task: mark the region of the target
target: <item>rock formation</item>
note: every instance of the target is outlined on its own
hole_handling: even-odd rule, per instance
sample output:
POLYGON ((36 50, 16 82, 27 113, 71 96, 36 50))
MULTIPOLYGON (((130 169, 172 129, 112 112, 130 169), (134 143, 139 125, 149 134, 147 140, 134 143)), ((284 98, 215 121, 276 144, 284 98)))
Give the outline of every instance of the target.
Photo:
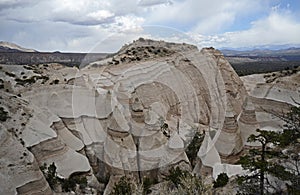
POLYGON ((185 150, 197 130, 206 135, 198 154, 199 162, 193 171, 198 173, 205 168, 213 170, 213 178, 223 170, 231 175, 241 171, 241 166, 224 164, 223 159, 237 154, 242 150, 247 138, 260 124, 257 109, 253 104, 275 96, 270 91, 266 94, 258 90, 244 79, 247 88, 252 96, 248 97, 244 84, 220 52, 212 48, 206 48, 199 51, 196 46, 141 39, 125 46, 117 53, 103 60, 94 62, 80 69, 68 67, 53 63, 30 66, 1 65, 0 73, 1 79, 1 105, 12 118, 8 118, 1 124, 0 141, 2 156, 0 165, 0 174, 6 179, 0 180, 1 193, 53 193, 38 167, 45 163, 49 165, 54 162, 57 167, 58 177, 67 178, 75 174, 87 176, 90 187, 108 194, 112 189, 114 184, 123 174, 140 180, 145 176, 161 180, 171 167, 177 165, 191 171, 190 163, 185 150), (99 190, 104 182, 109 177, 107 188, 99 190), (15 177, 17 172, 24 171, 24 176, 15 177), (4 147, 12 147, 9 154, 4 147), (13 158, 21 158, 15 163, 13 158))

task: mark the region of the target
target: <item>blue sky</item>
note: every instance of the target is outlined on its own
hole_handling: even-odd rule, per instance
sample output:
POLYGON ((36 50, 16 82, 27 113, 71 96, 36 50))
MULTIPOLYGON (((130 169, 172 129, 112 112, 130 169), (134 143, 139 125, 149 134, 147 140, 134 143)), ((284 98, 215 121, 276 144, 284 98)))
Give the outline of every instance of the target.
POLYGON ((168 41, 193 43, 199 47, 212 46, 218 48, 231 47, 229 48, 256 47, 268 45, 287 45, 300 46, 300 0, 186 0, 75 0, 0 0, 0 19, 1 25, 0 40, 13 42, 22 46, 43 51, 56 51, 87 52, 91 51, 98 52, 110 52, 118 50, 121 46, 141 36, 154 39, 163 39, 168 41))

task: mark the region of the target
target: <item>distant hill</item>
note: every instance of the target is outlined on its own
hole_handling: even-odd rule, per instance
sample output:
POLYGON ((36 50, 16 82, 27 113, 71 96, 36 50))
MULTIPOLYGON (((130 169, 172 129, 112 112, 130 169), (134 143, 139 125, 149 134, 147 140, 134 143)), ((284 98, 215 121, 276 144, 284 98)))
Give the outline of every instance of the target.
POLYGON ((237 50, 233 50, 227 49, 221 50, 224 55, 227 56, 233 57, 237 56, 242 57, 252 57, 250 58, 261 57, 267 58, 269 57, 274 58, 278 58, 284 61, 284 60, 291 61, 300 61, 300 48, 291 47, 293 48, 275 50, 265 49, 258 49, 242 51, 237 50))
MULTIPOLYGON (((300 48, 296 47, 292 47, 287 49, 274 50, 268 49, 239 50, 231 49, 226 49, 220 50, 239 75, 247 75, 257 73, 261 73, 285 70, 286 69, 292 69, 297 66, 300 66, 300 48)), ((0 64, 24 64, 60 63, 69 66, 74 66, 85 65, 105 58, 110 55, 107 53, 66 53, 57 51, 53 52, 40 52, 33 49, 28 49, 12 43, 1 41, 0 44, 0 64)))
POLYGON ((32 49, 30 49, 24 48, 16 44, 8 42, 2 41, 0 41, 0 52, 37 52, 36 50, 32 49))
POLYGON ((65 53, 57 51, 53 52, 40 52, 36 50, 24 48, 16 44, 2 41, 0 43, 0 64, 10 64, 10 65, 14 64, 19 65, 30 64, 53 63, 58 63, 63 64, 69 66, 78 66, 81 64, 87 64, 94 61, 100 60, 106 57, 108 55, 104 53, 65 53))
POLYGON ((275 50, 265 49, 261 49, 247 50, 243 51, 226 49, 221 50, 224 55, 239 75, 246 75, 258 73, 263 73, 277 71, 292 69, 296 67, 300 66, 300 48, 292 47, 293 48, 275 50))

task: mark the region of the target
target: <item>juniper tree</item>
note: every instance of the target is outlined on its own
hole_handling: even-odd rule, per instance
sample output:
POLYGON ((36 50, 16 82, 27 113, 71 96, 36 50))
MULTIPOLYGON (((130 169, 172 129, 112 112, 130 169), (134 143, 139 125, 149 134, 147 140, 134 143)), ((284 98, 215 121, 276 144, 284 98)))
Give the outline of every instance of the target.
POLYGON ((292 107, 289 113, 281 116, 282 119, 285 123, 283 130, 278 132, 261 130, 257 130, 258 134, 256 135, 250 135, 248 139, 249 142, 259 142, 261 147, 250 149, 248 154, 241 157, 239 161, 243 168, 249 171, 249 174, 245 176, 240 176, 238 179, 240 186, 239 194, 263 194, 271 190, 275 193, 283 193, 283 190, 287 191, 290 194, 300 194, 300 166, 299 157, 300 145, 299 141, 300 139, 300 107, 292 107), (280 183, 284 183, 288 189, 282 189, 282 185, 278 185, 276 186, 274 181, 278 181, 280 183), (272 178, 273 182, 270 182, 268 178, 272 178))

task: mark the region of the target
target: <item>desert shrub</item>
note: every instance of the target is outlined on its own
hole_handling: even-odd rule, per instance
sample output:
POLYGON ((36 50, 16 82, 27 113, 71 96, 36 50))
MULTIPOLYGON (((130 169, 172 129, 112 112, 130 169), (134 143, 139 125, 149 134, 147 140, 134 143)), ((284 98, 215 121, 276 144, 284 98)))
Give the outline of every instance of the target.
POLYGON ((143 179, 143 194, 147 194, 151 193, 150 187, 155 184, 159 182, 155 179, 153 179, 146 177, 144 178, 143 179))
POLYGON ((59 179, 57 175, 56 169, 57 169, 55 164, 54 162, 47 167, 46 163, 44 163, 44 165, 40 167, 41 170, 45 176, 46 179, 49 184, 49 185, 53 190, 55 186, 58 183, 59 179))
POLYGON ((54 189, 56 185, 61 185, 63 192, 66 192, 75 191, 77 184, 79 185, 80 189, 84 189, 87 185, 87 178, 78 176, 70 177, 68 179, 64 179, 57 176, 57 169, 55 164, 54 162, 47 167, 46 163, 42 166, 40 168, 44 175, 51 188, 54 189))
POLYGON ((59 82, 58 78, 57 80, 56 78, 53 82, 54 84, 58 84, 59 82))
POLYGON ((9 113, 5 111, 3 107, 0 107, 0 121, 3 122, 4 122, 9 118, 8 114, 9 113))
POLYGON ((73 179, 62 179, 60 180, 63 192, 66 192, 75 191, 76 187, 76 181, 73 179))
POLYGON ((229 180, 229 178, 226 173, 222 173, 220 174, 219 174, 216 180, 215 182, 214 180, 214 184, 213 187, 216 188, 225 186, 228 182, 229 180))
POLYGON ((100 183, 102 183, 106 186, 108 184, 110 177, 110 176, 111 175, 107 174, 103 177, 99 176, 98 174, 97 179, 100 183))
POLYGON ((166 186, 167 188, 162 187, 162 189, 159 189, 159 193, 162 194, 184 194, 188 195, 201 194, 206 194, 211 188, 210 186, 206 185, 204 185, 200 177, 193 175, 187 171, 182 170, 178 167, 174 168, 169 169, 169 174, 165 179, 170 181, 174 186, 175 184, 175 188, 171 186, 166 186))
POLYGON ((15 81, 18 82, 16 83, 20 85, 29 84, 35 83, 36 81, 40 79, 43 80, 44 83, 45 81, 49 80, 49 77, 45 76, 33 76, 31 77, 26 79, 26 77, 22 77, 25 79, 16 78, 15 81))
POLYGON ((191 142, 186 149, 186 151, 185 151, 191 163, 192 167, 196 166, 195 165, 196 160, 197 156, 197 154, 202 143, 204 138, 204 134, 200 134, 199 132, 196 132, 191 142))
POLYGON ((14 73, 6 72, 5 73, 5 74, 11 77, 15 77, 15 74, 14 73))
POLYGON ((86 177, 74 176, 75 177, 70 177, 67 179, 60 179, 61 187, 62 185, 62 190, 65 192, 75 191, 76 189, 77 184, 79 185, 80 189, 85 189, 83 188, 87 187, 87 181, 86 177))
POLYGON ((165 179, 172 182, 175 186, 177 189, 178 187, 181 183, 181 179, 185 177, 188 173, 189 172, 181 170, 179 167, 174 168, 173 166, 169 171, 169 175, 167 175, 165 179))
POLYGON ((114 185, 113 192, 110 194, 115 195, 131 195, 133 191, 132 188, 131 184, 130 184, 129 180, 126 176, 122 176, 124 177, 121 177, 118 183, 116 183, 115 187, 114 185))
POLYGON ((29 70, 33 70, 33 68, 29 66, 25 66, 27 65, 23 66, 23 68, 29 70))

